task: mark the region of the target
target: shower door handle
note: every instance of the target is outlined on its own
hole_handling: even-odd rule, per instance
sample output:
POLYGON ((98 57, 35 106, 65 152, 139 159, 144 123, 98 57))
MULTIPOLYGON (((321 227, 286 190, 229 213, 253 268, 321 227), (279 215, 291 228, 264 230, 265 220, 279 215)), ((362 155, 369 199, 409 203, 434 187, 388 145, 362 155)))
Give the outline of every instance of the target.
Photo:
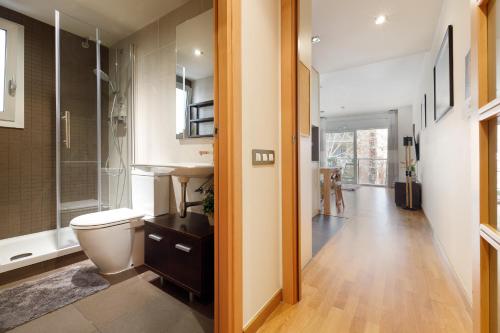
POLYGON ((65 111, 64 114, 65 115, 61 118, 65 121, 65 138, 63 141, 67 149, 70 149, 71 147, 71 115, 69 111, 65 111))

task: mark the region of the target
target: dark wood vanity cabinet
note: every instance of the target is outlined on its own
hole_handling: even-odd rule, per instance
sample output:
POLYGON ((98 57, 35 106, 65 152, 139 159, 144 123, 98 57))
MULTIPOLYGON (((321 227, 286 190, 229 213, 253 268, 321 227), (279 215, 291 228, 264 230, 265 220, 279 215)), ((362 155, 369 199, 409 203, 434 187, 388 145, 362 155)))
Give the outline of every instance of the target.
POLYGON ((167 215, 146 219, 145 226, 145 265, 168 280, 204 299, 212 299, 213 295, 214 273, 214 244, 213 227, 209 225, 207 217, 201 214, 189 213, 185 218, 181 218, 177 215, 167 215))

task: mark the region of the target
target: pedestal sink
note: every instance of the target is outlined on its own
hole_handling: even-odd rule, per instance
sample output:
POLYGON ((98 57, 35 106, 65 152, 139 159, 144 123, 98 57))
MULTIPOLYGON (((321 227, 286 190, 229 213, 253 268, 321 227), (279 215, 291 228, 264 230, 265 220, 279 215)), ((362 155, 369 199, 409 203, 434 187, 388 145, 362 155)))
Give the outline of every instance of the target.
POLYGON ((213 165, 209 164, 195 163, 171 163, 164 166, 171 169, 170 174, 179 178, 181 185, 180 217, 186 217, 187 209, 189 207, 201 205, 203 203, 200 201, 192 202, 188 202, 186 197, 187 195, 187 184, 190 178, 206 178, 214 174, 214 169, 213 165))

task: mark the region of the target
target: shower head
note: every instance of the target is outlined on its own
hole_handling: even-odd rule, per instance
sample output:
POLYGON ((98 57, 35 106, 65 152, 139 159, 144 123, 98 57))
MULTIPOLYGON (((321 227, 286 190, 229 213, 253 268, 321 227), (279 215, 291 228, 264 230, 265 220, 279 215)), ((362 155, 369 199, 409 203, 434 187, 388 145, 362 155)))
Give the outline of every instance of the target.
MULTIPOLYGON (((102 70, 99 70, 100 78, 103 81, 109 83, 111 89, 114 94, 115 94, 118 92, 115 85, 114 81, 109 77, 109 75, 102 70)), ((98 70, 96 69, 94 69, 93 72, 96 76, 98 72, 98 70)))

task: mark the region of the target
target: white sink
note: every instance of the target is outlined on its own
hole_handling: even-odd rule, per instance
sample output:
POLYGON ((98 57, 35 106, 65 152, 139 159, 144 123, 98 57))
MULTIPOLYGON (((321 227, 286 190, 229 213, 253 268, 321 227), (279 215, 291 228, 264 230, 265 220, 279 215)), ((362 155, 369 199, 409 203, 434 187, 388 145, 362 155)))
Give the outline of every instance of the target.
POLYGON ((171 169, 170 174, 174 176, 180 177, 195 178, 205 178, 211 176, 214 172, 214 168, 212 164, 196 163, 169 163, 164 166, 171 169))

